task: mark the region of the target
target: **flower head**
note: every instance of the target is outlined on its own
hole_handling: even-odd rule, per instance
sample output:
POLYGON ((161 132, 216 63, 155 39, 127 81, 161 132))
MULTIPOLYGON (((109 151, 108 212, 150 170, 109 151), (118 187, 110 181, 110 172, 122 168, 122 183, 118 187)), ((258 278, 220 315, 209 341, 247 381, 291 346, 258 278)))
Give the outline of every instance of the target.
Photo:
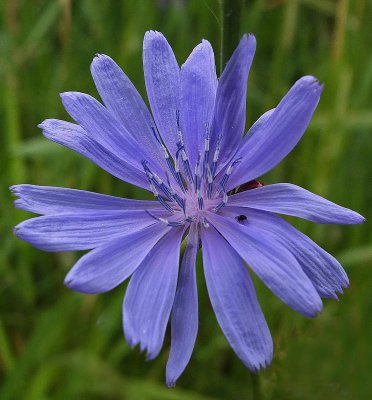
POLYGON ((74 290, 85 293, 101 293, 112 289, 131 276, 123 306, 124 335, 131 346, 140 345, 150 360, 160 353, 169 318, 171 313, 171 348, 167 368, 167 385, 173 386, 190 360, 198 329, 198 307, 195 268, 197 254, 201 242, 205 278, 211 302, 222 330, 237 355, 250 370, 255 372, 271 363, 273 347, 271 336, 257 299, 250 275, 245 264, 285 303, 300 313, 312 317, 322 310, 321 297, 336 298, 348 284, 346 273, 334 258, 276 214, 287 214, 320 223, 354 224, 363 222, 363 216, 332 203, 299 187, 287 183, 264 185, 256 179, 274 167, 294 148, 306 129, 320 98, 322 86, 314 77, 306 76, 298 80, 275 108, 265 113, 244 136, 247 80, 256 45, 254 35, 244 35, 218 81, 216 74, 213 51, 209 42, 205 40, 195 48, 180 69, 171 48, 162 34, 150 31, 144 37, 143 57, 146 87, 152 114, 128 78, 112 59, 104 55, 96 55, 90 70, 104 105, 88 95, 70 91, 61 95, 64 106, 76 123, 50 119, 40 125, 46 137, 81 154, 120 179, 151 191, 155 201, 131 200, 78 190, 28 185, 14 185, 11 190, 20 198, 15 201, 15 206, 42 215, 19 224, 14 230, 18 237, 45 251, 91 250, 79 260, 66 276, 65 284, 74 290), (179 267, 181 241, 187 236, 187 244, 179 267))

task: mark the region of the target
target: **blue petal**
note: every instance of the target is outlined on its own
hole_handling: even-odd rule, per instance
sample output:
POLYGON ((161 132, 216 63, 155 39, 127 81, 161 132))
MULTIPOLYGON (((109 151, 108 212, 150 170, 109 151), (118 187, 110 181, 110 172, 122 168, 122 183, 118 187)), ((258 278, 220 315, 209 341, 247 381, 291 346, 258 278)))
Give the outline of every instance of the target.
POLYGON ((60 94, 64 106, 66 110, 75 121, 97 142, 114 154, 119 158, 123 159, 129 164, 142 170, 141 161, 145 159, 151 160, 138 145, 131 135, 121 125, 112 114, 110 114, 104 106, 91 96, 83 93, 75 92, 66 92, 60 94))
POLYGON ((243 136, 245 126, 246 112, 246 104, 247 82, 250 68, 254 55, 256 47, 256 39, 251 33, 250 35, 244 35, 227 64, 222 74, 218 84, 215 107, 215 117, 212 132, 212 147, 216 142, 219 134, 223 135, 221 146, 220 159, 219 163, 220 165, 229 160, 232 154, 236 152, 243 136))
POLYGON ((231 245, 265 284, 270 289, 284 302, 298 312, 306 316, 313 317, 317 315, 322 309, 322 303, 319 295, 310 280, 301 268, 298 262, 295 258, 281 243, 272 241, 270 237, 264 235, 256 229, 254 224, 243 225, 234 220, 229 219, 216 214, 210 214, 209 220, 231 245))
POLYGON ((136 210, 144 210, 163 209, 159 202, 155 201, 135 200, 116 197, 87 191, 57 187, 39 186, 26 184, 15 185, 10 187, 11 192, 19 198, 14 201, 15 207, 23 210, 41 214, 77 213, 86 212, 115 210, 119 211, 136 210))
POLYGON ((157 242, 171 229, 160 222, 139 230, 131 234, 124 236, 118 237, 84 255, 74 266, 69 272, 65 279, 65 284, 70 288, 79 292, 93 294, 106 292, 117 286, 130 276, 134 272, 157 242))
POLYGON ((223 212, 233 218, 237 215, 243 214, 247 216, 247 224, 254 225, 256 230, 268 237, 271 237, 274 242, 278 242, 286 248, 293 254, 321 297, 338 299, 336 292, 342 293, 342 288, 348 287, 349 283, 346 273, 336 259, 303 234, 279 217, 271 213, 251 209, 236 207, 226 207, 223 212))
POLYGON ((295 146, 301 138, 309 123, 318 103, 323 88, 315 78, 310 76, 305 76, 297 81, 275 109, 267 122, 261 126, 261 130, 259 131, 244 143, 236 157, 243 157, 242 161, 234 170, 228 184, 228 190, 232 189, 238 185, 256 178, 262 175, 277 165, 295 146))
MULTIPOLYGON (((74 214, 66 214, 50 215, 32 218, 21 223, 15 227, 15 234, 21 239, 42 250, 52 252, 80 250, 85 250, 95 248, 116 237, 130 234, 154 223, 154 219, 144 210, 130 210, 128 211, 108 211, 90 212, 74 214)), ((159 216, 164 216, 165 211, 162 211, 159 216)), ((154 209, 153 213, 158 213, 154 209)))
POLYGON ((148 180, 143 170, 132 166, 96 141, 83 129, 78 125, 64 121, 52 119, 44 120, 39 126, 43 131, 44 136, 48 139, 67 147, 75 151, 89 159, 112 175, 127 182, 143 188, 149 188, 148 180))
POLYGON ((194 169, 199 153, 204 151, 204 143, 207 129, 211 129, 217 86, 217 80, 213 50, 209 42, 204 39, 193 51, 181 68, 180 76, 181 82, 181 119, 185 142, 192 170, 194 169))
POLYGON ((173 230, 160 241, 147 256, 133 275, 129 283, 125 297, 123 307, 123 324, 125 336, 129 344, 132 346, 139 344, 142 351, 147 349, 147 359, 152 359, 156 357, 160 351, 163 343, 166 328, 173 303, 177 284, 180 249, 180 245, 183 233, 183 228, 173 228, 173 230))
POLYGON ((202 229, 203 257, 204 272, 210 299, 218 321, 227 339, 238 356, 249 369, 254 372, 269 365, 272 359, 273 351, 273 345, 270 333, 257 299, 254 287, 251 279, 242 259, 222 236, 212 227, 202 229))
POLYGON ((265 130, 261 128, 265 127, 264 126, 269 120, 275 109, 271 109, 266 112, 258 118, 256 122, 253 124, 244 137, 244 141, 245 141, 251 138, 252 136, 258 132, 262 133, 265 130))
POLYGON ((170 153, 174 156, 177 150, 177 121, 176 116, 179 109, 179 94, 180 84, 179 67, 173 52, 165 37, 161 33, 154 31, 149 31, 145 34, 143 46, 143 55, 144 73, 147 93, 154 119, 161 135, 170 153))
POLYGON ((97 55, 94 59, 91 65, 91 69, 92 75, 99 93, 107 108, 117 119, 134 139, 136 140, 149 156, 152 160, 157 160, 158 164, 165 166, 165 161, 160 147, 155 138, 151 128, 155 128, 155 124, 142 98, 130 80, 116 63, 109 57, 105 55, 97 55))
POLYGON ((229 205, 247 207, 284 214, 306 219, 314 222, 328 224, 358 224, 363 223, 365 219, 360 214, 331 202, 298 186, 285 183, 280 183, 261 187, 256 189, 248 190, 229 197, 229 205))
POLYGON ((190 228, 188 239, 182 262, 177 290, 172 310, 171 333, 171 347, 166 370, 166 378, 167 386, 171 387, 175 386, 176 381, 185 369, 190 359, 194 346, 198 329, 198 309, 197 288, 195 268, 196 258, 199 246, 198 233, 198 229, 196 224, 192 224, 190 228))

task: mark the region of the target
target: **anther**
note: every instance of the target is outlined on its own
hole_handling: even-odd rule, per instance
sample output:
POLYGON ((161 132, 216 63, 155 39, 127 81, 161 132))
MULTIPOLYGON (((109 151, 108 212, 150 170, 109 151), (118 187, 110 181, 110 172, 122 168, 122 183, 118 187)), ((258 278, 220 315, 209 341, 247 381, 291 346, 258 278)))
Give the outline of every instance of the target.
POLYGON ((216 147, 213 158, 212 167, 212 171, 211 171, 213 179, 215 176, 216 171, 217 167, 217 163, 219 158, 220 148, 222 139, 222 135, 221 133, 218 135, 216 147))
POLYGON ((165 196, 170 200, 172 199, 172 191, 165 184, 161 179, 159 176, 154 173, 152 173, 152 182, 153 182, 157 185, 159 189, 161 189, 165 196))
POLYGON ((154 195, 162 206, 167 210, 172 213, 174 213, 174 211, 170 205, 166 202, 164 198, 160 196, 158 191, 156 188, 156 186, 162 190, 164 194, 168 197, 169 201, 173 199, 172 193, 173 189, 170 190, 162 181, 156 174, 152 173, 147 164, 148 164, 146 160, 142 160, 142 164, 149 181, 151 191, 152 191, 154 195))
POLYGON ((159 194, 152 182, 150 182, 150 187, 154 195, 159 202, 165 209, 173 214, 174 212, 174 210, 172 208, 159 194))
POLYGON ((201 211, 204 207, 204 203, 203 199, 200 195, 200 194, 199 192, 198 199, 198 206, 201 211))
POLYGON ((207 189, 207 195, 208 199, 211 199, 212 190, 213 186, 213 177, 209 166, 207 163, 207 180, 208 184, 207 189))
POLYGON ((176 157, 177 159, 180 153, 182 160, 185 172, 189 182, 193 183, 193 177, 188 157, 186 152, 185 149, 184 143, 183 136, 180 124, 180 114, 179 110, 176 110, 177 132, 178 139, 176 157))
POLYGON ((236 165, 241 162, 241 158, 237 158, 239 159, 234 160, 228 167, 219 184, 219 186, 217 190, 219 193, 225 191, 225 186, 230 176, 235 165, 236 165))
POLYGON ((166 174, 167 178, 168 188, 169 186, 169 191, 173 199, 174 199, 184 212, 185 214, 185 206, 186 204, 185 199, 181 198, 174 190, 170 182, 168 174, 166 174))
POLYGON ((201 186, 201 175, 200 166, 201 154, 199 153, 197 162, 195 168, 195 175, 194 186, 196 192, 201 186))
POLYGON ((179 110, 176 110, 176 114, 177 132, 178 140, 181 144, 183 147, 184 143, 183 136, 180 125, 180 114, 179 110))
POLYGON ((185 192, 185 189, 180 174, 176 170, 175 167, 172 162, 170 156, 166 147, 162 141, 160 136, 157 132, 154 127, 151 127, 154 137, 161 147, 163 151, 164 157, 166 161, 167 166, 178 185, 183 192, 185 192))
POLYGON ((173 227, 178 227, 183 225, 183 223, 182 222, 174 221, 169 221, 168 219, 160 217, 158 217, 154 215, 147 210, 144 211, 150 216, 156 220, 165 224, 168 226, 173 227))
POLYGON ((160 136, 154 127, 151 127, 151 129, 156 140, 158 142, 162 149, 164 153, 165 157, 169 156, 168 152, 166 148, 166 147, 162 141, 160 136))
POLYGON ((178 142, 177 145, 178 149, 176 155, 177 159, 180 153, 182 160, 184 168, 187 178, 191 184, 194 181, 190 165, 184 146, 181 142, 178 142))
POLYGON ((227 204, 228 200, 228 196, 226 192, 225 192, 223 196, 223 198, 222 202, 219 203, 214 209, 215 212, 219 211, 222 208, 227 204))
POLYGON ((158 175, 152 172, 149 168, 147 164, 148 164, 146 160, 143 160, 142 163, 143 166, 146 174, 150 182, 159 188, 170 201, 172 198, 172 192, 164 183, 158 175))
POLYGON ((206 135, 204 143, 204 154, 203 173, 203 178, 204 180, 207 169, 209 156, 210 146, 210 133, 209 126, 210 125, 206 124, 206 135))

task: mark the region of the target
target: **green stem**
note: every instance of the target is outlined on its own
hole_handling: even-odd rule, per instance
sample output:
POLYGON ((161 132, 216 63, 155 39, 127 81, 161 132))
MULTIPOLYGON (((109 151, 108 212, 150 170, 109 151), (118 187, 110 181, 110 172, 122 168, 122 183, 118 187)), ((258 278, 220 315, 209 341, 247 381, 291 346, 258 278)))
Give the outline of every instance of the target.
POLYGON ((251 373, 252 387, 252 399, 255 400, 260 400, 262 399, 261 392, 260 378, 258 373, 251 373))
POLYGON ((243 8, 244 0, 220 0, 221 24, 221 42, 220 65, 220 71, 222 74, 222 71, 233 52, 239 41, 240 37, 240 31, 241 19, 243 8))

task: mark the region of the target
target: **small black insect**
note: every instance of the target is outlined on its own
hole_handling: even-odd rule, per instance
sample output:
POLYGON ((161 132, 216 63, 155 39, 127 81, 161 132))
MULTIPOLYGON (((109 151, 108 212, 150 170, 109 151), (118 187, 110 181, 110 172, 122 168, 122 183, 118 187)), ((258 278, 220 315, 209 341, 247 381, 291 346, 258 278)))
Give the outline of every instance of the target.
POLYGON ((246 220, 247 220, 247 216, 245 215, 239 215, 234 218, 239 222, 242 222, 246 220))

